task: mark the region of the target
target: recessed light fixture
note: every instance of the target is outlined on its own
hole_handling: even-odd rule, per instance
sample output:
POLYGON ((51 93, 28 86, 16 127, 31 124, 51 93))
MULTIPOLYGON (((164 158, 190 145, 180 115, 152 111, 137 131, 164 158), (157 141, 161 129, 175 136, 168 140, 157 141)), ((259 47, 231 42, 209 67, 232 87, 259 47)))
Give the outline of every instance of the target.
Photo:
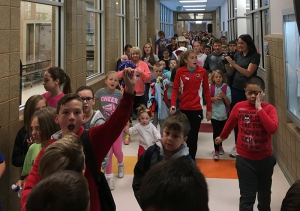
POLYGON ((185 7, 206 7, 206 5, 188 5, 186 6, 182 6, 185 7))
POLYGON ((192 11, 201 10, 206 10, 204 9, 184 9, 187 11, 194 10, 192 11))
POLYGON ((197 0, 193 1, 178 1, 181 3, 194 3, 207 2, 207 0, 197 0))

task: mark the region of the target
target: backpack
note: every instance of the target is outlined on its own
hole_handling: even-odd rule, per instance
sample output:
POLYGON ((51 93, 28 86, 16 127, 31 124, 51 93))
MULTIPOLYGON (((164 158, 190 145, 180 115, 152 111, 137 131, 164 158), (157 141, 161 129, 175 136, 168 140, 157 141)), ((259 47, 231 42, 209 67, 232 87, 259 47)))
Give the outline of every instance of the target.
MULTIPOLYGON (((144 164, 143 168, 144 172, 146 172, 150 169, 151 165, 151 160, 154 153, 158 148, 160 147, 155 144, 151 146, 146 150, 144 157, 144 164)), ((187 155, 185 156, 190 163, 195 163, 195 162, 191 157, 190 155, 187 155)))
POLYGON ((96 184, 98 188, 98 193, 101 210, 102 211, 116 211, 116 206, 112 195, 104 174, 98 169, 90 141, 89 139, 88 130, 84 130, 80 138, 80 140, 83 146, 86 161, 90 168, 94 179, 96 184))
MULTIPOLYGON (((211 97, 214 97, 215 95, 215 84, 211 84, 210 87, 210 91, 211 97)), ((222 100, 225 106, 226 110, 226 113, 228 117, 229 115, 230 109, 230 105, 227 105, 224 99, 222 100)), ((228 85, 226 84, 224 84, 221 89, 224 94, 226 95, 228 85)))

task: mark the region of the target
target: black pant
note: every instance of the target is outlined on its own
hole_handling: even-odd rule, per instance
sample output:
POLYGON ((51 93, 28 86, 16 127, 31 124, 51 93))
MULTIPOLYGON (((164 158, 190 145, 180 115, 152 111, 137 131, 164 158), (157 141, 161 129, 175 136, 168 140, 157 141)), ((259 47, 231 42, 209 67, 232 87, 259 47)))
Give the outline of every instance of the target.
POLYGON ((220 145, 216 145, 215 143, 215 139, 220 135, 224 127, 227 120, 221 121, 213 119, 211 119, 211 121, 213 129, 213 139, 214 147, 215 151, 219 151, 219 146, 222 146, 222 142, 220 145))
POLYGON ((144 95, 140 96, 135 96, 134 98, 133 111, 137 116, 137 112, 136 108, 143 104, 144 104, 144 95))
POLYGON ((186 142, 188 147, 189 147, 189 153, 192 159, 195 160, 196 152, 197 152, 197 148, 198 134, 202 119, 203 119, 203 111, 201 110, 192 110, 194 111, 188 110, 181 110, 182 113, 186 115, 190 123, 190 130, 188 134, 188 138, 186 142))
POLYGON ((149 95, 150 83, 145 83, 145 88, 144 99, 144 103, 147 108, 147 103, 149 99, 149 95))
MULTIPOLYGON (((239 102, 243 101, 247 99, 245 93, 245 91, 244 90, 240 90, 235 88, 231 88, 232 101, 231 104, 231 111, 233 107, 239 102)), ((237 124, 234 129, 235 141, 236 144, 238 133, 238 124, 237 124)))
POLYGON ((237 155, 236 160, 236 167, 238 176, 240 192, 240 198, 239 211, 253 211, 253 206, 255 202, 257 192, 258 205, 257 207, 259 211, 270 211, 271 194, 271 190, 273 170, 276 163, 276 159, 272 154, 271 156, 262 160, 250 160, 237 155))

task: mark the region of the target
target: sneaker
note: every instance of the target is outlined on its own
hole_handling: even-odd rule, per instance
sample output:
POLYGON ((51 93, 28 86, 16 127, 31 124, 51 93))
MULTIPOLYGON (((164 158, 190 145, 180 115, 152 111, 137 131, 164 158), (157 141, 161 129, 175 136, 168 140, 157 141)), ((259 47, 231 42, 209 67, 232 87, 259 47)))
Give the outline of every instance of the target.
POLYGON ((224 150, 222 146, 219 146, 219 155, 223 155, 224 154, 224 150))
POLYGON ((218 151, 214 151, 213 154, 213 159, 215 160, 219 160, 219 152, 218 151))
POLYGON ((124 176, 124 160, 120 165, 118 162, 118 178, 123 178, 124 176))
POLYGON ((113 175, 107 175, 106 179, 109 187, 111 189, 109 190, 114 190, 115 188, 114 184, 113 175))
POLYGON ((125 134, 124 143, 125 145, 129 145, 130 141, 130 136, 128 133, 126 136, 125 134))
POLYGON ((236 146, 234 146, 231 151, 230 156, 231 157, 236 158, 236 146))

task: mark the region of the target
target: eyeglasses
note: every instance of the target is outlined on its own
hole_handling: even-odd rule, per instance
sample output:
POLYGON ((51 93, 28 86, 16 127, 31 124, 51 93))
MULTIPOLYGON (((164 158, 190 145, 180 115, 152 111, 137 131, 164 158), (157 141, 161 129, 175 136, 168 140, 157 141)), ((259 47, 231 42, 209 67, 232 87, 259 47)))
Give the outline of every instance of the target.
POLYGON ((81 101, 87 101, 88 102, 94 99, 95 98, 90 97, 82 98, 84 97, 80 98, 83 100, 81 101))
POLYGON ((251 96, 252 95, 254 94, 256 96, 262 92, 263 91, 249 91, 245 90, 247 94, 251 96))

